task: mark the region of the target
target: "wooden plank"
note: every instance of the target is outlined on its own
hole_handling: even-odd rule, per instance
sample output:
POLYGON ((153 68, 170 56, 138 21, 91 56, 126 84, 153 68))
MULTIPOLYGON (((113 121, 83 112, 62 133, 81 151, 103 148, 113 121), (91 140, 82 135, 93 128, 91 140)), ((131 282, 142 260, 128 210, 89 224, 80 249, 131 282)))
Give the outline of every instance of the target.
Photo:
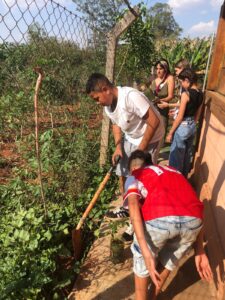
POLYGON ((217 92, 207 91, 206 92, 205 103, 213 114, 214 114, 221 123, 225 126, 225 97, 217 92))
POLYGON ((210 69, 208 80, 207 89, 210 90, 217 90, 220 75, 219 75, 224 62, 225 52, 225 0, 222 6, 221 10, 216 37, 216 41, 210 69))
POLYGON ((225 67, 223 67, 221 71, 219 81, 218 88, 218 92, 224 95, 225 97, 225 67))

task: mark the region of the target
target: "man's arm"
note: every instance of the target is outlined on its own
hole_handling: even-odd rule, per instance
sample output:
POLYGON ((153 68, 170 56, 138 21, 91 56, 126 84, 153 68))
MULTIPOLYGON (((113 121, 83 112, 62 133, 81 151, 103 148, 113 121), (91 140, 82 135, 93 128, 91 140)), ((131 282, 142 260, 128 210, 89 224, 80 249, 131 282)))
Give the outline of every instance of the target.
POLYGON ((160 280, 159 279, 159 275, 155 267, 155 261, 148 247, 145 237, 144 233, 144 229, 142 217, 140 212, 139 201, 138 196, 133 194, 128 197, 128 202, 130 218, 133 225, 136 236, 141 250, 141 252, 144 258, 146 266, 149 272, 149 274, 156 287, 159 288, 159 284, 160 280))
POLYGON ((115 150, 113 154, 112 159, 113 163, 115 163, 115 157, 119 155, 120 156, 122 157, 122 150, 121 146, 122 136, 122 132, 119 126, 115 124, 114 125, 113 123, 112 128, 115 144, 115 150))
POLYGON ((152 138, 153 137, 156 130, 159 125, 160 121, 158 117, 154 111, 153 111, 150 106, 147 112, 144 116, 143 118, 145 121, 147 125, 147 126, 140 144, 139 143, 138 149, 144 151, 146 150, 149 145, 152 138))

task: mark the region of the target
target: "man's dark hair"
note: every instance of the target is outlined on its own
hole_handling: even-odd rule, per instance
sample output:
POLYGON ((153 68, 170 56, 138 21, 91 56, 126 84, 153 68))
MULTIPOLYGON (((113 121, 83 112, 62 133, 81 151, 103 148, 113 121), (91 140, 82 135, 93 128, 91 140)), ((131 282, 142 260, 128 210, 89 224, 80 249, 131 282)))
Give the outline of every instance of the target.
POLYGON ((136 150, 132 152, 129 158, 128 163, 128 170, 130 170, 130 167, 132 160, 137 159, 143 160, 143 166, 149 165, 153 165, 152 158, 151 159, 151 154, 147 152, 145 152, 141 150, 136 150))
POLYGON ((184 68, 186 69, 182 70, 178 76, 179 79, 183 80, 188 79, 190 81, 191 85, 195 83, 197 83, 197 76, 195 72, 190 68, 184 68))
POLYGON ((93 73, 88 79, 87 83, 86 84, 86 93, 89 94, 92 92, 100 92, 104 86, 111 87, 113 87, 113 85, 108 79, 105 75, 98 73, 93 73))

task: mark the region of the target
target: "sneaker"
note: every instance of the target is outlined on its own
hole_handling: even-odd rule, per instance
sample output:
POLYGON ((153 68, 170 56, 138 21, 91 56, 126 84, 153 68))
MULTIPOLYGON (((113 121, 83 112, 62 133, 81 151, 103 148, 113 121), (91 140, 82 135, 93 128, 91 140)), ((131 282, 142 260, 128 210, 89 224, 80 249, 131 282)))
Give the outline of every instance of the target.
POLYGON ((106 217, 110 219, 120 219, 127 218, 129 217, 129 213, 128 210, 123 207, 118 207, 120 208, 117 208, 112 211, 110 211, 106 213, 106 217))
POLYGON ((122 240, 125 242, 132 242, 133 240, 133 234, 129 235, 131 234, 129 234, 125 231, 122 235, 122 240))

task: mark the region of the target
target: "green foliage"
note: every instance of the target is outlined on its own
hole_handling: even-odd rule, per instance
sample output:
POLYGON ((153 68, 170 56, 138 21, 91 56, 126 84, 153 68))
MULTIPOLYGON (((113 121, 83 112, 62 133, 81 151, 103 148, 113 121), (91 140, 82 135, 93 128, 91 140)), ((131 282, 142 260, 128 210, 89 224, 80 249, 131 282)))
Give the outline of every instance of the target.
POLYGON ((132 85, 134 80, 138 80, 146 76, 149 71, 150 67, 154 61, 155 57, 154 56, 155 52, 154 45, 154 36, 151 29, 151 24, 147 18, 146 20, 146 7, 140 5, 140 17, 132 24, 121 38, 121 42, 118 50, 117 67, 117 80, 122 83, 132 85))
MULTIPOLYGON (((59 210, 53 206, 45 221, 38 206, 25 209, 17 206, 15 211, 9 211, 1 220, 0 230, 1 240, 1 265, 0 267, 3 278, 0 283, 2 299, 13 297, 17 299, 36 299, 43 289, 43 286, 48 286, 54 289, 52 285, 53 280, 51 277, 57 270, 56 255, 71 253, 66 246, 69 239, 68 228, 72 224, 67 223, 68 219, 72 214, 72 207, 67 206, 65 210, 59 210)), ((54 278, 57 284, 58 279, 54 278)))
POLYGON ((184 58, 188 60, 192 66, 196 71, 200 71, 205 70, 209 53, 210 43, 210 38, 202 38, 204 39, 197 38, 195 39, 186 38, 178 40, 173 40, 173 39, 162 42, 158 42, 157 47, 157 52, 160 57, 165 57, 169 62, 173 70, 174 66, 179 60, 184 58))
MULTIPOLYGON (((73 252, 71 240, 71 231, 76 225, 102 179, 105 174, 105 170, 100 170, 98 164, 99 150, 100 116, 100 110, 95 104, 83 95, 83 88, 87 78, 92 70, 100 70, 104 64, 101 53, 90 48, 82 51, 77 45, 66 42, 59 43, 55 38, 49 38, 39 27, 30 28, 29 44, 22 45, 6 44, 0 45, 0 112, 0 121, 1 139, 13 141, 17 141, 17 148, 20 160, 12 170, 12 179, 5 185, 0 185, 0 205, 1 209, 0 232, 0 268, 1 278, 0 283, 1 299, 65 299, 72 286, 79 268, 79 263, 73 260, 73 252), (32 71, 35 65, 40 65, 45 73, 39 97, 39 119, 42 174, 47 213, 45 218, 41 198, 41 193, 37 170, 37 162, 35 150, 33 102, 34 88, 38 76, 32 71), (52 116, 52 129, 50 115, 52 116)), ((88 248, 93 238, 93 233, 98 227, 101 219, 107 208, 115 189, 115 184, 112 177, 111 183, 102 193, 98 202, 84 226, 85 237, 85 244, 88 248)), ((1 167, 5 167, 6 160, 1 159, 1 167)))
MULTIPOLYGON (((40 199, 40 189, 37 179, 36 169, 37 165, 33 148, 26 147, 33 143, 33 135, 29 136, 23 143, 19 145, 24 162, 23 166, 14 169, 15 176, 7 186, 0 186, 1 196, 0 245, 0 265, 1 279, 0 283, 1 299, 52 299, 54 295, 58 294, 60 299, 65 299, 65 287, 71 286, 74 280, 78 265, 72 258, 71 230, 75 227, 103 178, 105 170, 99 168, 97 162, 98 152, 94 150, 97 145, 89 143, 85 144, 85 136, 81 136, 79 140, 52 130, 43 132, 40 138, 42 149, 42 161, 44 181, 44 189, 47 202, 47 214, 45 218, 40 199), (68 270, 62 264, 62 259, 70 261, 68 270), (79 177, 86 180, 78 181, 79 177), (73 142, 69 143, 72 138, 73 142), (83 144, 80 143, 83 139, 83 144)), ((90 231, 94 232, 97 228, 98 224, 108 207, 108 203, 115 190, 115 185, 111 183, 103 192, 97 204, 92 211, 84 228, 87 244, 91 241, 90 231)))
POLYGON ((156 4, 148 9, 148 22, 150 22, 152 31, 156 39, 160 39, 175 38, 179 36, 182 31, 182 27, 181 29, 176 21, 175 21, 171 7, 166 3, 156 3, 156 4))
MULTIPOLYGON (((11 180, 5 185, 0 185, 0 206, 1 210, 0 227, 0 283, 1 299, 66 299, 66 288, 71 287, 80 263, 74 261, 71 240, 71 230, 75 227, 102 180, 109 166, 103 169, 98 166, 101 114, 99 108, 83 94, 85 82, 92 71, 104 72, 105 58, 105 36, 94 30, 89 38, 95 41, 85 48, 69 41, 59 41, 54 37, 49 37, 43 29, 36 23, 29 27, 29 42, 25 44, 4 43, 0 45, 0 120, 1 140, 15 141, 20 159, 13 168, 11 180), (40 184, 37 171, 37 161, 35 151, 33 104, 34 88, 37 76, 32 69, 37 65, 41 66, 45 74, 39 97, 39 118, 41 161, 44 193, 46 200, 47 215, 45 217, 41 199, 40 184)), ((172 66, 181 58, 186 57, 198 71, 205 67, 209 45, 209 40, 167 40, 162 44, 156 39, 158 34, 152 27, 152 20, 159 25, 160 30, 170 35, 160 24, 165 15, 171 18, 171 27, 178 36, 179 30, 173 22, 170 10, 158 7, 165 14, 159 20, 157 11, 149 17, 145 7, 141 7, 141 15, 123 35, 119 44, 116 66, 117 81, 124 84, 132 84, 133 80, 144 79, 149 75, 151 66, 156 59, 163 56, 169 59, 172 66)), ((120 18, 123 1, 94 1, 90 0, 77 3, 87 16, 88 20, 105 32, 114 25, 116 20, 120 18), (91 16, 88 4, 94 5, 91 16)), ((91 212, 84 227, 85 245, 89 248, 94 232, 98 235, 99 224, 117 187, 113 176, 91 212)), ((115 234, 122 223, 110 224, 111 235, 115 234)), ((9 160, 1 158, 0 167, 4 168, 9 160)), ((110 140, 110 151, 113 146, 110 140)))
POLYGON ((73 0, 76 4, 77 5, 77 9, 84 14, 84 17, 88 20, 90 24, 93 24, 98 31, 107 32, 112 29, 116 22, 117 17, 121 14, 121 10, 124 6, 124 1, 118 0, 101 0, 97 1, 93 0, 85 0, 81 1, 77 0, 73 0))
POLYGON ((91 71, 101 69, 104 65, 103 54, 98 52, 95 48, 91 48, 84 50, 79 48, 76 44, 65 41, 60 43, 54 38, 50 38, 43 34, 40 28, 34 30, 31 26, 29 33, 29 44, 19 45, 3 43, 0 47, 0 95, 12 94, 12 98, 16 94, 23 90, 26 96, 29 92, 31 86, 34 86, 34 81, 37 75, 33 72, 33 68, 38 65, 43 68, 46 75, 42 88, 40 99, 50 103, 71 103, 78 100, 79 93, 83 90, 83 87, 91 71))

